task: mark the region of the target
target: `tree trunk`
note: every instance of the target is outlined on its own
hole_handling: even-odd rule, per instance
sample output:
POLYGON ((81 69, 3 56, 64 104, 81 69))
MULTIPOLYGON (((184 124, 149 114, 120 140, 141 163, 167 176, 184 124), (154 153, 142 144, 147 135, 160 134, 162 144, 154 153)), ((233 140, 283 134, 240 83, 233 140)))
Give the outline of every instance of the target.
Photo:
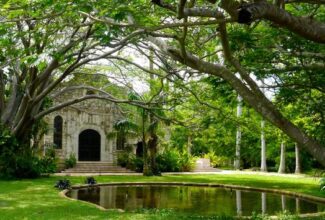
POLYGON ((187 152, 190 156, 191 155, 192 141, 192 134, 189 134, 187 140, 187 152))
POLYGON ((143 175, 146 176, 150 176, 152 175, 151 170, 149 167, 148 158, 148 149, 146 141, 145 128, 145 109, 142 109, 142 134, 143 152, 143 175))
POLYGON ((265 135, 264 130, 265 126, 265 122, 264 119, 262 119, 261 124, 261 171, 263 172, 267 172, 266 156, 266 152, 265 135))
POLYGON ((148 142, 148 148, 150 152, 150 169, 149 173, 151 173, 153 175, 160 175, 160 173, 157 166, 156 162, 156 158, 158 145, 158 136, 154 133, 152 133, 148 142))
POLYGON ((300 174, 301 172, 301 168, 300 157, 300 153, 299 148, 297 143, 295 143, 295 172, 296 174, 300 174))
MULTIPOLYGON (((241 128, 240 124, 237 125, 236 138, 236 149, 235 154, 234 169, 239 170, 240 168, 240 159, 241 141, 241 128)), ((238 104, 237 102, 237 119, 241 119, 240 118, 242 114, 242 98, 239 94, 237 97, 238 104)))
POLYGON ((285 167, 286 169, 285 165, 286 167, 285 162, 285 152, 286 150, 285 143, 283 140, 281 143, 281 148, 280 163, 278 173, 285 173, 285 167))

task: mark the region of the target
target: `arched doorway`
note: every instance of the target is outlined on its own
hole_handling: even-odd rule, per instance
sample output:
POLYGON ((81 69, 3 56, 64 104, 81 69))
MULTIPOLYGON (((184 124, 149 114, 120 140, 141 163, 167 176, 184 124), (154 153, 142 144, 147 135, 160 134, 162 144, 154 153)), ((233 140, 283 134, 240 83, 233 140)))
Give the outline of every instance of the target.
POLYGON ((100 135, 97 131, 90 129, 89 129, 82 131, 79 135, 79 161, 100 161, 100 153, 101 139, 100 135))

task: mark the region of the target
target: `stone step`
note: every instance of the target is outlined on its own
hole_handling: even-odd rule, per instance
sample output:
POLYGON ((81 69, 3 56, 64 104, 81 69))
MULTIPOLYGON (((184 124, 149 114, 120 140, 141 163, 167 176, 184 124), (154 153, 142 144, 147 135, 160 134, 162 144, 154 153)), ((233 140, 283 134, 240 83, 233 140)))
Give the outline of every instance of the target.
POLYGON ((128 170, 122 171, 108 171, 110 170, 105 171, 89 170, 85 171, 73 170, 70 171, 66 170, 61 172, 64 173, 136 173, 133 171, 128 170))
POLYGON ((118 166, 115 165, 77 165, 74 167, 79 168, 94 168, 92 167, 101 168, 113 168, 118 166))
POLYGON ((100 161, 78 161, 77 164, 114 164, 112 162, 100 161))
POLYGON ((206 167, 208 168, 196 168, 195 167, 194 172, 219 172, 220 170, 216 168, 210 167, 206 167))
POLYGON ((95 169, 68 169, 65 171, 128 171, 128 169, 97 169, 93 168, 95 169))
POLYGON ((134 173, 134 172, 125 168, 119 166, 112 163, 106 162, 95 162, 89 161, 91 162, 77 162, 76 166, 72 168, 67 169, 61 172, 66 173, 134 173))

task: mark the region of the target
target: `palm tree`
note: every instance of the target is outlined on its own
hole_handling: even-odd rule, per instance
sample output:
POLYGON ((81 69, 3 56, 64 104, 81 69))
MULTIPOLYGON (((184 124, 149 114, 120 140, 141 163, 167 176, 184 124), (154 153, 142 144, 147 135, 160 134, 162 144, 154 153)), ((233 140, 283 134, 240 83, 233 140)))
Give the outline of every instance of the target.
POLYGON ((115 147, 119 150, 124 150, 125 148, 125 144, 127 143, 127 139, 130 138, 134 138, 138 137, 140 127, 135 123, 133 122, 128 119, 120 119, 122 120, 118 120, 113 126, 114 131, 109 133, 108 136, 108 138, 116 138, 117 142, 117 147, 115 147))

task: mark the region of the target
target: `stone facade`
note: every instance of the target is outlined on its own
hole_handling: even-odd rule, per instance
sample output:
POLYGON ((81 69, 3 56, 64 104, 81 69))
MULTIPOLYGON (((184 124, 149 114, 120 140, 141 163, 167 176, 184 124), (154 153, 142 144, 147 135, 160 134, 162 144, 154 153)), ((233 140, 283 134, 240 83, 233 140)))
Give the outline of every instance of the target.
MULTIPOLYGON (((89 157, 92 157, 91 161, 99 161, 103 162, 116 163, 116 156, 118 152, 116 149, 116 139, 107 137, 108 134, 113 131, 113 126, 116 121, 122 118, 121 114, 118 107, 114 103, 110 103, 104 100, 99 100, 91 99, 73 105, 52 113, 46 116, 45 119, 48 123, 49 128, 48 132, 44 137, 44 146, 52 146, 56 142, 54 137, 57 130, 54 122, 56 117, 61 117, 62 131, 57 137, 57 141, 61 141, 61 146, 58 146, 57 153, 61 159, 68 158, 70 154, 74 154, 78 161, 87 161, 89 157), (93 150, 92 147, 96 148, 100 157, 98 158, 91 156, 93 150)), ((70 100, 74 97, 80 97, 86 94, 87 90, 83 90, 61 95, 56 101, 56 103, 61 103, 65 100, 70 100)))

